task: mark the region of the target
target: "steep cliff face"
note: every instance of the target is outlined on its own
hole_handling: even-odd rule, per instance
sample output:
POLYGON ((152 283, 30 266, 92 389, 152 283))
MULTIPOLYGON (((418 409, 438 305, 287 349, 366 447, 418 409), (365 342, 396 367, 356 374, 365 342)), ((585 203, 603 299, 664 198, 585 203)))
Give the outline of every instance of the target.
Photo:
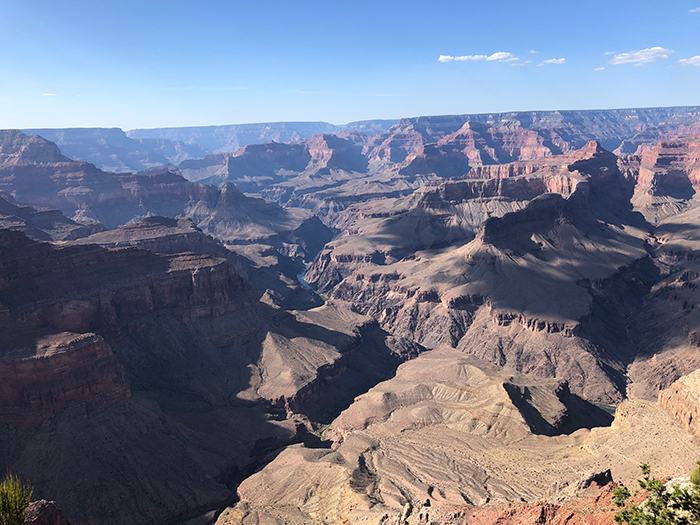
POLYGON ((3 230, 1 238, 3 270, 0 280, 0 301, 7 310, 6 316, 25 330, 49 330, 78 333, 95 332, 107 338, 126 370, 132 385, 168 385, 218 398, 225 396, 226 373, 218 351, 208 341, 218 340, 218 346, 225 346, 229 341, 253 332, 259 325, 255 308, 257 301, 250 287, 225 260, 194 254, 158 256, 146 251, 130 248, 111 251, 93 246, 56 248, 46 244, 33 243, 20 234, 3 230), (205 362, 212 361, 204 370, 193 369, 187 362, 205 362), (166 322, 155 322, 164 315, 166 322))
POLYGON ((675 382, 667 389, 660 391, 658 401, 660 405, 667 409, 678 423, 684 428, 697 436, 700 436, 700 370, 697 370, 679 379, 675 382))
POLYGON ((13 326, 0 322, 3 331, 0 363, 0 423, 28 427, 36 426, 62 411, 69 410, 73 418, 83 416, 97 409, 104 409, 121 404, 130 397, 130 390, 122 367, 103 338, 93 334, 78 334, 65 332, 44 335, 18 348, 8 348, 7 336, 12 333, 13 326))
POLYGON ((660 271, 660 277, 644 300, 629 318, 629 331, 637 349, 637 358, 629 367, 628 374, 631 380, 630 390, 633 396, 656 400, 660 390, 668 388, 674 381, 700 367, 700 358, 697 351, 700 340, 700 312, 697 307, 700 302, 700 263, 697 256, 700 246, 700 210, 691 203, 691 207, 682 212, 663 219, 652 231, 651 252, 660 271))
POLYGON ((630 157, 627 161, 636 177, 635 193, 632 200, 635 209, 640 211, 650 223, 657 224, 665 218, 675 215, 696 205, 696 194, 700 184, 700 134, 681 139, 661 142, 646 150, 639 156, 630 157))

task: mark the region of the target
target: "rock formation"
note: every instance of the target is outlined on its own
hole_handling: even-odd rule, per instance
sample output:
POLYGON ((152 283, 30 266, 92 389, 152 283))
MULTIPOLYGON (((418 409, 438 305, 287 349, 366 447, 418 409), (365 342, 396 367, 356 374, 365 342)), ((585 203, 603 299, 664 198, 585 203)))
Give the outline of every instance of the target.
POLYGON ((557 382, 534 379, 470 358, 457 350, 442 348, 425 353, 399 368, 396 377, 374 387, 333 422, 325 434, 334 441, 332 449, 310 449, 297 444, 282 451, 271 463, 242 483, 238 491, 241 501, 220 515, 218 524, 273 522, 289 523, 409 523, 431 522, 442 523, 476 523, 501 523, 526 518, 530 513, 555 519, 571 518, 574 507, 592 484, 591 492, 599 492, 592 479, 610 480, 610 471, 605 476, 587 475, 611 468, 613 478, 631 486, 638 473, 638 462, 649 461, 669 475, 688 472, 700 450, 694 438, 678 425, 662 407, 648 402, 625 402, 619 407, 612 426, 586 430, 587 426, 604 424, 608 415, 572 395, 557 382))
POLYGON ((311 213, 300 211, 288 211, 262 201, 245 197, 232 184, 220 189, 205 185, 190 183, 174 172, 167 169, 148 172, 142 175, 105 173, 88 163, 72 161, 62 156, 54 144, 37 137, 29 138, 19 132, 2 132, 3 140, 0 155, 0 188, 19 202, 59 209, 80 222, 99 221, 110 229, 147 215, 182 216, 191 218, 205 229, 227 241, 260 241, 281 233, 294 231, 311 218, 311 213))
POLYGON ((430 348, 445 343, 502 365, 506 363, 520 370, 569 380, 574 391, 591 399, 609 402, 622 398, 621 381, 629 349, 605 342, 605 336, 614 338, 615 326, 604 332, 589 328, 598 320, 597 306, 605 295, 606 279, 612 279, 622 269, 635 274, 642 287, 621 300, 630 306, 648 291, 656 275, 645 248, 645 223, 628 210, 632 186, 617 167, 617 157, 591 142, 581 150, 562 156, 516 164, 513 177, 455 180, 425 187, 393 208, 398 211, 385 218, 376 214, 361 215, 335 241, 330 242, 308 271, 307 280, 335 298, 350 301, 358 311, 376 318, 387 331, 413 339, 430 348), (525 176, 517 167, 530 165, 525 176))
POLYGON ((668 410, 675 419, 680 423, 682 427, 700 437, 700 370, 695 370, 694 372, 682 377, 675 382, 667 390, 662 390, 659 394, 659 404, 668 410))
POLYGON ((69 524, 63 515, 61 510, 54 501, 39 500, 31 503, 25 512, 25 525, 69 525, 69 524))
MULTIPOLYGON (((225 184, 220 188, 208 185, 188 182, 172 167, 135 174, 121 174, 102 172, 91 164, 73 161, 61 156, 55 145, 38 137, 29 138, 19 132, 0 132, 4 138, 0 150, 0 191, 16 200, 35 206, 58 209, 74 222, 64 220, 57 212, 33 214, 31 220, 26 217, 29 212, 12 209, 0 210, 6 217, 3 222, 7 227, 23 230, 41 240, 62 240, 86 236, 102 228, 101 224, 110 229, 153 215, 189 218, 203 231, 221 240, 242 256, 251 260, 254 267, 272 268, 271 272, 281 275, 291 284, 295 277, 333 235, 332 231, 320 222, 310 211, 299 209, 285 209, 262 200, 245 196, 233 184, 225 184)), ((291 302, 292 305, 315 304, 306 302, 291 302)), ((268 283, 265 289, 276 287, 268 283)))
POLYGON ((337 126, 324 122, 284 122, 194 127, 143 129, 137 129, 127 132, 128 136, 135 139, 149 138, 154 139, 165 139, 183 142, 187 144, 198 144, 215 153, 226 153, 233 152, 246 145, 274 142, 294 142, 311 137, 316 134, 331 133, 346 131, 354 131, 370 135, 386 131, 396 121, 390 120, 370 120, 353 122, 341 126, 337 126))

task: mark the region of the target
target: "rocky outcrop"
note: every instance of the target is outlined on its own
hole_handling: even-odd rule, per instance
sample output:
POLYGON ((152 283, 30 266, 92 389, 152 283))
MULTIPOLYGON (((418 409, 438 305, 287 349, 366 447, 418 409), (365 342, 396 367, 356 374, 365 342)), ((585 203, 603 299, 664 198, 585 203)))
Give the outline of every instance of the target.
POLYGON ((680 139, 659 143, 647 149, 639 156, 630 157, 626 162, 636 181, 635 193, 632 202, 636 210, 640 211, 652 224, 657 224, 666 217, 675 215, 694 206, 695 195, 700 187, 700 134, 680 139))
POLYGON ((115 230, 100 232, 78 240, 75 244, 90 244, 110 248, 136 247, 163 254, 176 254, 186 252, 191 252, 219 257, 225 257, 232 253, 211 237, 205 234, 196 226, 192 220, 183 218, 177 219, 152 215, 137 222, 127 224, 115 230))
POLYGON ((668 388, 659 392, 659 397, 658 401, 660 405, 667 409, 680 425, 687 430, 700 437, 700 370, 697 370, 679 379, 668 388))
POLYGON ((271 184, 282 182, 286 178, 279 172, 303 171, 311 160, 311 156, 307 146, 300 144, 286 144, 273 142, 265 144, 255 144, 244 146, 234 153, 210 155, 201 160, 195 160, 185 161, 179 165, 179 169, 188 180, 205 182, 211 184, 233 183, 244 192, 258 192, 263 188, 271 184))
POLYGON ((416 155, 400 170, 400 174, 411 175, 433 172, 441 177, 451 177, 460 176, 470 171, 473 166, 510 163, 516 160, 524 160, 543 157, 562 152, 550 143, 551 148, 546 145, 543 137, 533 130, 524 129, 517 120, 490 125, 476 121, 468 121, 457 131, 441 138, 434 144, 426 144, 420 153, 416 155))
POLYGON ((38 136, 29 137, 18 130, 5 130, 0 133, 0 165, 19 166, 30 164, 47 164, 67 162, 72 160, 62 155, 58 147, 54 144, 38 136))
POLYGON ((53 501, 40 500, 30 503, 25 512, 25 516, 24 525, 70 525, 64 516, 58 505, 53 501))
POLYGON ((245 192, 258 192, 274 184, 280 183, 301 172, 318 175, 330 175, 331 170, 341 170, 351 172, 365 172, 367 168, 367 160, 361 152, 367 136, 354 132, 342 132, 336 135, 325 134, 312 137, 297 144, 282 144, 276 142, 244 146, 234 153, 211 155, 202 160, 184 161, 179 167, 185 177, 193 181, 197 180, 212 184, 232 183, 245 192))
MULTIPOLYGON (((104 339, 94 334, 56 333, 37 338, 33 347, 6 348, 7 340, 3 341, 4 348, 0 355, 0 423, 28 427, 35 426, 63 411, 69 410, 72 417, 79 417, 98 409, 105 409, 123 402, 130 397, 130 390, 123 369, 104 339)), ((1 323, 5 339, 12 328, 5 323, 1 323)))

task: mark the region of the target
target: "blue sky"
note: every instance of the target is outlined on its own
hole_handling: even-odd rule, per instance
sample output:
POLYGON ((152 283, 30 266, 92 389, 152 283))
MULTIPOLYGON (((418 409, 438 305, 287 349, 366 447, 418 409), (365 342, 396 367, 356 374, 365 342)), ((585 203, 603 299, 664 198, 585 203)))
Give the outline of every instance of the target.
POLYGON ((100 126, 124 128, 201 125, 300 120, 321 120, 339 124, 362 119, 543 109, 581 109, 686 105, 700 105, 700 0, 667 2, 614 0, 502 1, 279 1, 191 1, 0 0, 0 128, 100 126))

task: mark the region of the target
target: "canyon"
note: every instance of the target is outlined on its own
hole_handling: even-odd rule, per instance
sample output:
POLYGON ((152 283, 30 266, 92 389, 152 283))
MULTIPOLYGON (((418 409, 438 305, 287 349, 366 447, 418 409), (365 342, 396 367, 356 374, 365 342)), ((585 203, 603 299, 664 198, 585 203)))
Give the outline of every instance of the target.
POLYGON ((33 480, 36 498, 56 501, 70 523, 252 524, 267 523, 494 523, 597 518, 611 524, 610 488, 616 483, 632 487, 644 461, 665 477, 687 476, 700 456, 697 422, 700 317, 698 250, 700 219, 700 107, 574 112, 529 112, 413 118, 355 123, 340 128, 318 123, 148 130, 53 131, 56 141, 83 145, 86 159, 75 160, 40 132, 0 131, 0 466, 33 480), (109 170, 89 162, 104 154, 86 145, 100 139, 136 154, 109 170), (161 156, 147 157, 146 148, 161 148, 161 156))

